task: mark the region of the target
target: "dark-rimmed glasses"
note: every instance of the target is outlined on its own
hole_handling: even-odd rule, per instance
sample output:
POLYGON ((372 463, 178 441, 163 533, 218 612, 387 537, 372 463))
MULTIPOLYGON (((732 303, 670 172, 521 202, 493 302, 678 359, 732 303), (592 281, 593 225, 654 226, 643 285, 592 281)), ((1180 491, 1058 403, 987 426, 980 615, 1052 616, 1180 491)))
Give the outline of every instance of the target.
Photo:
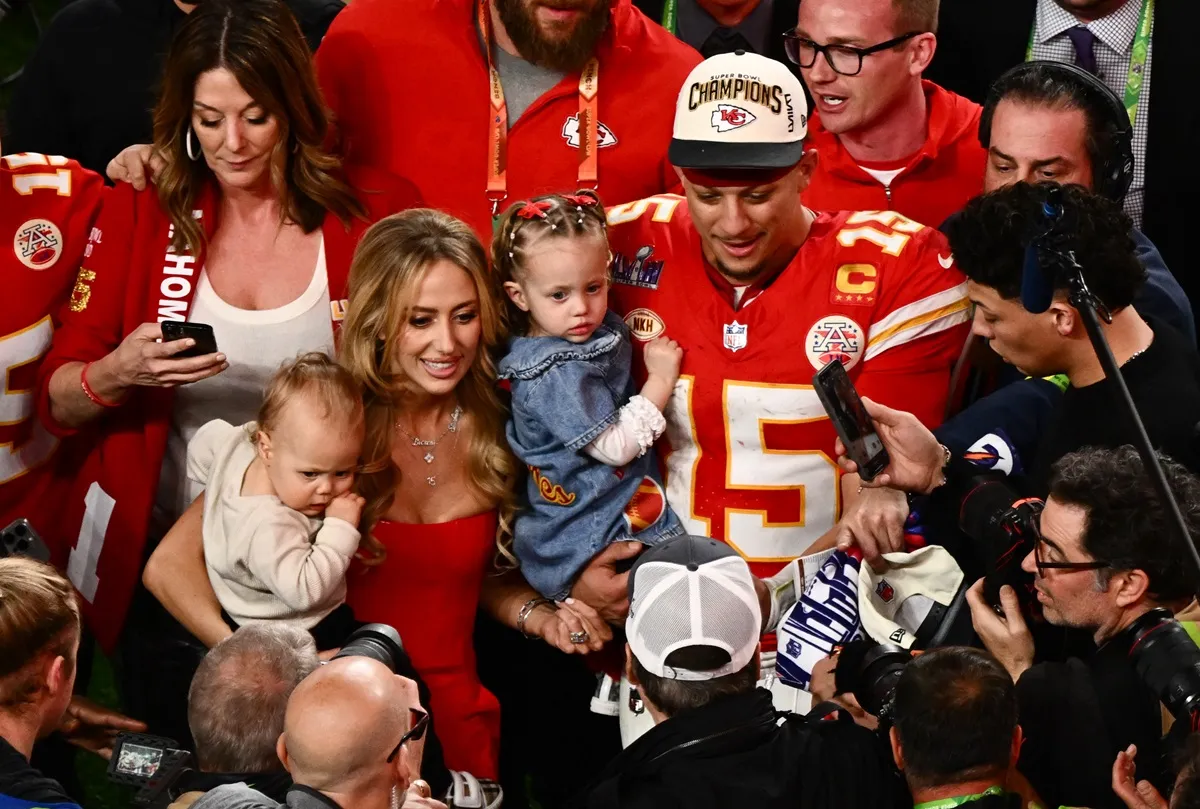
POLYGON ((1039 576, 1044 576, 1046 570, 1080 571, 1093 570, 1098 570, 1110 567, 1109 563, 1104 561, 1074 562, 1062 561, 1064 562, 1043 561, 1042 550, 1045 543, 1041 534, 1040 527, 1035 520, 1034 552, 1035 564, 1039 576))
POLYGON ((428 713, 420 709, 410 707, 410 729, 402 735, 398 743, 387 758, 387 763, 393 762, 400 750, 406 742, 421 740, 430 722, 430 717, 428 713))
POLYGON ((862 48, 846 45, 821 45, 809 39, 800 37, 794 31, 783 33, 785 50, 789 60, 803 68, 811 68, 814 64, 818 54, 824 55, 826 62, 834 72, 846 76, 855 76, 861 71, 864 57, 892 48, 920 35, 918 31, 910 32, 867 48, 862 48))

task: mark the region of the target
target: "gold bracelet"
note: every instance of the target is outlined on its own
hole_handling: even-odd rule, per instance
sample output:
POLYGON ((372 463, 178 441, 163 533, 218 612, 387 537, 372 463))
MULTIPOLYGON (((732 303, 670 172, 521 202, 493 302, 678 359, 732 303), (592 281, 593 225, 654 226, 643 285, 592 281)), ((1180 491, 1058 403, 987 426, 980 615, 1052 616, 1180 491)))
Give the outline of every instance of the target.
POLYGON ((532 636, 525 632, 524 626, 527 619, 532 612, 538 607, 544 604, 553 606, 554 602, 550 599, 541 596, 528 600, 522 607, 519 612, 517 622, 517 628, 525 638, 533 638, 537 636, 532 636))

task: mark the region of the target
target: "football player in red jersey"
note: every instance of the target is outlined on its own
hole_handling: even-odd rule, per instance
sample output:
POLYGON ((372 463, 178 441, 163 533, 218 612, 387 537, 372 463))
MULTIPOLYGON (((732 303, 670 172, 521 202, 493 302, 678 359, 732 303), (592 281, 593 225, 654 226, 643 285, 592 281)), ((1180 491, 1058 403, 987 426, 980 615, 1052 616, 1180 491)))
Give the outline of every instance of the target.
POLYGON ((65 158, 26 153, 0 157, 0 288, 4 289, 5 301, 0 310, 0 365, 5 383, 0 390, 0 528, 24 516, 52 549, 54 562, 61 568, 66 564, 65 552, 70 542, 60 535, 53 516, 62 509, 56 484, 66 480, 52 473, 52 462, 60 444, 38 421, 35 411, 35 379, 40 361, 49 349, 58 311, 70 297, 104 188, 100 176, 65 158))
MULTIPOLYGON (((669 158, 680 172, 687 197, 659 196, 616 207, 609 212, 610 240, 614 254, 612 303, 639 341, 667 333, 685 349, 682 373, 668 405, 665 462, 668 500, 691 534, 721 538, 739 550, 760 576, 773 574, 786 562, 831 544, 834 524, 860 490, 854 476, 840 476, 834 461, 834 431, 812 387, 812 375, 833 358, 842 360, 860 393, 915 413, 929 426, 940 421, 948 396, 951 372, 968 333, 969 307, 964 280, 941 233, 892 212, 816 213, 800 203, 819 156, 804 149, 806 110, 802 86, 783 65, 753 54, 737 53, 709 58, 692 72, 679 94, 669 158)), ((877 549, 864 549, 872 561, 877 549)))

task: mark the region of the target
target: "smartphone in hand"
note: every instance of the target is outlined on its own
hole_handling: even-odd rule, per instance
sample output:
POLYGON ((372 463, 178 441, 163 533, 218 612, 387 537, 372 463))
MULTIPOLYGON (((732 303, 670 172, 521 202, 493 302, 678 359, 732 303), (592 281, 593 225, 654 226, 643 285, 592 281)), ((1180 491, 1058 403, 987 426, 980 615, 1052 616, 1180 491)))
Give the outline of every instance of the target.
POLYGON ((844 367, 839 360, 833 360, 814 375, 813 382, 814 388, 845 447, 848 455, 858 466, 858 473, 863 480, 872 480, 888 466, 890 459, 871 419, 844 367))
POLYGON ((161 323, 162 337, 163 342, 171 342, 182 339, 190 338, 195 340, 195 346, 173 356, 177 358, 185 358, 201 356, 216 353, 218 350, 213 330, 210 324, 192 322, 166 320, 161 323))

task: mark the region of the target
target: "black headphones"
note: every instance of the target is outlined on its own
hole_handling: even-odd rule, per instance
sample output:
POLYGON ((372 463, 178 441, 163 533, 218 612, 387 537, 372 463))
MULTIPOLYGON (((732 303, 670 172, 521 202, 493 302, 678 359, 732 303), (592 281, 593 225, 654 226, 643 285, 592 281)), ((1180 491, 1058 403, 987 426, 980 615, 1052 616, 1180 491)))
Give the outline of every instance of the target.
POLYGON ((989 148, 992 122, 996 107, 1001 100, 999 88, 1007 79, 1022 72, 1036 70, 1054 73, 1059 80, 1073 84, 1106 111, 1109 121, 1116 130, 1114 153, 1099 165, 1093 166, 1094 188, 1095 192, 1117 203, 1122 203, 1133 180, 1134 170, 1134 158, 1132 145, 1133 127, 1123 102, 1111 89, 1092 74, 1073 64, 1051 61, 1030 61, 1014 67, 1005 73, 992 85, 982 111, 979 128, 979 140, 985 149, 989 148))

